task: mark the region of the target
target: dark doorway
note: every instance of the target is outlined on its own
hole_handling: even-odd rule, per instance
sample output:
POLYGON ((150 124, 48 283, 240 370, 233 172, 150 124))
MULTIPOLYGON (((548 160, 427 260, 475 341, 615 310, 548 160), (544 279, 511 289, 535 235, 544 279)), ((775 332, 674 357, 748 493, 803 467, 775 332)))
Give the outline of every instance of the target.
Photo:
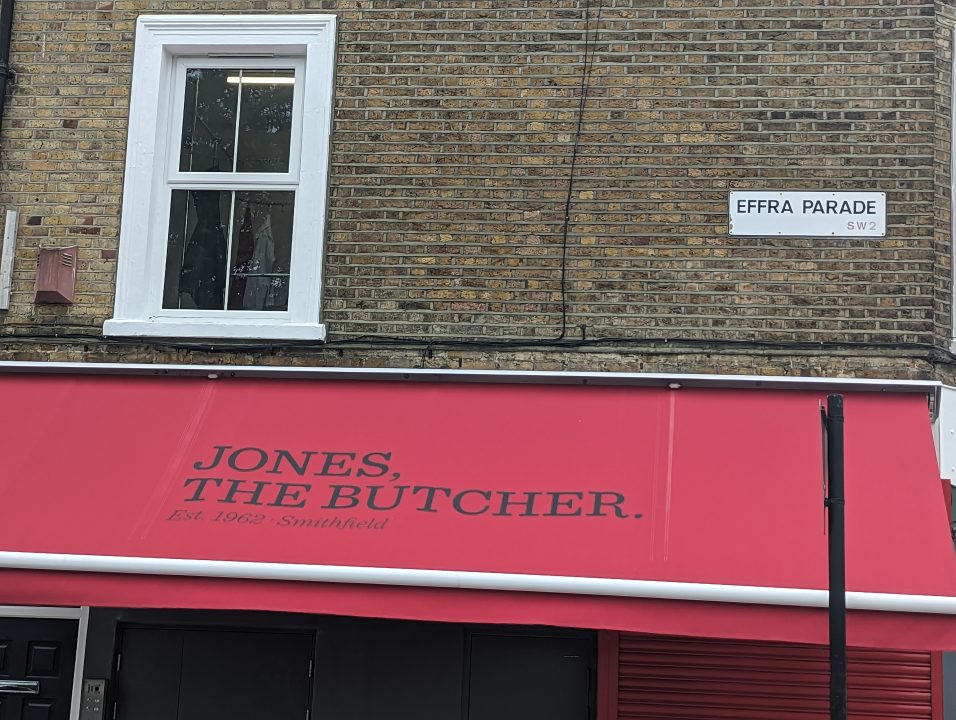
POLYGON ((86 675, 111 679, 107 720, 310 720, 373 720, 595 720, 596 636, 590 631, 537 627, 489 626, 307 615, 205 611, 152 611, 97 609, 91 610, 86 675))
POLYGON ((298 632, 264 632, 217 630, 125 628, 117 663, 116 720, 276 720, 305 720, 309 709, 314 635, 298 632))
POLYGON ((593 643, 589 638, 536 635, 474 633, 470 634, 468 662, 468 688, 466 720, 593 720, 593 643))
POLYGON ((78 629, 78 620, 18 618, 0 617, 0 720, 68 720, 71 702, 78 629))

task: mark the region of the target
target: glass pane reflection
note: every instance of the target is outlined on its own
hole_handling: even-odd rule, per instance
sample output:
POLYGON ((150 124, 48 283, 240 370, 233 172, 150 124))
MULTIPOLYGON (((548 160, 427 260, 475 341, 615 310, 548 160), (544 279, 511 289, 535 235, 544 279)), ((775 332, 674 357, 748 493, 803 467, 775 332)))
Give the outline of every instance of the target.
POLYGON ((289 169, 292 115, 295 74, 293 69, 187 68, 184 93, 184 106, 179 165, 180 172, 245 172, 286 173, 289 169))
POLYGON ((274 191, 172 190, 163 300, 165 309, 216 309, 270 311, 285 311, 288 307, 288 291, 291 256, 294 191, 274 191))
POLYGON ((231 272, 228 310, 286 310, 288 306, 288 288, 290 272, 294 193, 281 191, 237 192, 230 263, 231 272))
POLYGON ((194 191, 174 190, 172 194, 167 252, 163 307, 186 309, 222 309, 226 278, 227 237, 222 218, 230 216, 231 192, 213 190, 194 191))

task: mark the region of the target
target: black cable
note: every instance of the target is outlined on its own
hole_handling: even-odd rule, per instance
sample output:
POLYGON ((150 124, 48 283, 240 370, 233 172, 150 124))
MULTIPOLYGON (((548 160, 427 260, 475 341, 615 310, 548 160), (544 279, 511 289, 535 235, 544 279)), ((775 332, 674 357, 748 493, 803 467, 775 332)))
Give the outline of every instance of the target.
MULTIPOLYGON (((174 350, 220 353, 249 352, 265 353, 296 350, 315 350, 332 349, 355 345, 364 346, 421 348, 423 358, 435 349, 499 350, 532 348, 544 346, 564 350, 584 350, 605 347, 671 349, 674 353, 687 350, 716 354, 730 350, 738 351, 829 352, 870 350, 875 352, 898 351, 903 355, 910 356, 919 351, 941 362, 956 363, 956 356, 946 348, 929 343, 787 340, 750 340, 656 337, 596 337, 585 339, 550 340, 535 338, 470 339, 464 338, 432 339, 370 335, 359 335, 319 343, 308 341, 293 341, 266 344, 258 343, 187 342, 155 339, 141 341, 134 344, 174 350)), ((109 338, 87 333, 68 332, 6 334, 0 336, 0 343, 11 341, 42 342, 53 340, 64 343, 100 345, 133 345, 128 338, 109 338)))
POLYGON ((562 231, 560 274, 561 322, 561 330, 555 340, 564 340, 567 333, 568 302, 567 297, 567 261, 569 238, 570 214, 574 187, 576 164, 579 150, 585 111, 589 90, 598 33, 603 4, 599 5, 595 23, 594 40, 592 44, 590 24, 590 0, 585 0, 584 14, 585 24, 585 40, 579 96, 578 114, 572 149, 562 231))
POLYGON ((425 368, 427 358, 431 356, 431 351, 433 344, 431 341, 426 344, 421 353, 420 368, 425 368))
POLYGON ((2 122, 6 102, 7 84, 13 74, 10 68, 9 58, 11 42, 15 0, 0 0, 0 122, 2 122))

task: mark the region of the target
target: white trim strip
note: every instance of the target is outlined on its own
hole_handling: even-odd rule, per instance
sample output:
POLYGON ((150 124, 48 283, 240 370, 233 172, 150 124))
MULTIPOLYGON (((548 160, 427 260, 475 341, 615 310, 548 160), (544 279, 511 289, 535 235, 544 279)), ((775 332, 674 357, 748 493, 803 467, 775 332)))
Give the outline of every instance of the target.
POLYGON ((80 611, 78 629, 78 636, 74 666, 74 673, 69 720, 80 720, 80 715, 82 704, 82 691, 89 622, 89 607, 81 607, 80 611))
POLYGON ((0 605, 0 617, 15 618, 58 619, 81 619, 82 615, 83 609, 78 607, 50 607, 28 606, 16 606, 0 605))
MULTIPOLYGON (((823 590, 578 577, 455 571, 208 560, 11 552, 0 552, 0 568, 58 571, 201 577, 381 585, 567 594, 809 607, 827 607, 828 592, 823 590)), ((847 609, 956 615, 956 597, 860 592, 846 592, 847 609)))
POLYGON ((9 310, 12 281, 12 277, 17 238, 18 216, 18 210, 7 210, 5 218, 2 252, 0 250, 0 310, 9 310))

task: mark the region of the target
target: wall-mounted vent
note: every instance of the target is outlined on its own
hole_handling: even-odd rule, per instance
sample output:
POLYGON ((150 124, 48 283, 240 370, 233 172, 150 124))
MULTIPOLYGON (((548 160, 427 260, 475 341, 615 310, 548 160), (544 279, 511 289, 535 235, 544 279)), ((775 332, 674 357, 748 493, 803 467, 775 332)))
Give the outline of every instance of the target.
POLYGON ((77 246, 72 247, 40 249, 39 253, 36 292, 36 303, 51 303, 70 304, 74 301, 77 246))

